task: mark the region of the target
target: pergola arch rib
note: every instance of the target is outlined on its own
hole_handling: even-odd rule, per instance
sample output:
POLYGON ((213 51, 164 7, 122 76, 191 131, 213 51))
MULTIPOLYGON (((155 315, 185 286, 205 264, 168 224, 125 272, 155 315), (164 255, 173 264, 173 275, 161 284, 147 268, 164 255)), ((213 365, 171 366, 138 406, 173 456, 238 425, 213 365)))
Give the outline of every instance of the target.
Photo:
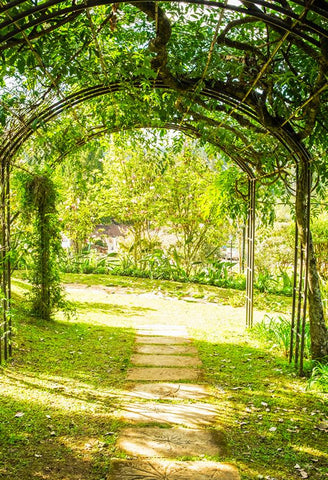
MULTIPOLYGON (((169 0, 165 3, 181 3, 193 5, 197 5, 220 9, 253 17, 267 24, 296 36, 318 47, 320 46, 320 41, 295 26, 300 23, 306 32, 310 31, 314 35, 318 35, 328 39, 328 31, 319 25, 311 21, 301 17, 291 9, 286 9, 279 3, 268 2, 261 0, 252 0, 247 3, 254 6, 247 8, 227 3, 208 0, 169 0), (285 15, 288 21, 268 15, 257 6, 260 5, 264 8, 277 13, 285 15), (290 25, 290 21, 297 22, 293 25, 290 25)), ((71 16, 59 22, 58 27, 54 25, 45 30, 45 33, 52 31, 66 23, 73 20, 81 13, 88 9, 104 5, 111 5, 115 3, 114 1, 101 0, 88 0, 80 4, 76 4, 51 13, 52 14, 44 15, 48 8, 65 3, 65 0, 49 0, 40 5, 37 5, 15 15, 10 14, 10 10, 16 6, 26 2, 12 2, 0 8, 0 13, 4 13, 8 19, 0 24, 0 28, 7 28, 14 25, 14 30, 0 37, 0 51, 2 51, 13 46, 13 45, 26 42, 25 38, 16 41, 11 40, 17 35, 27 30, 48 22, 62 16, 70 14, 71 16), (17 22, 41 12, 40 18, 29 21, 22 25, 17 22)), ((324 8, 317 6, 313 1, 309 3, 305 2, 297 1, 296 4, 304 8, 304 12, 312 10, 324 19, 328 18, 324 8)), ((124 0, 119 3, 139 4, 144 3, 143 0, 137 0, 132 2, 128 0, 124 0)), ((42 32, 34 32, 31 36, 30 40, 37 38, 43 34, 42 32)), ((161 0, 155 0, 156 3, 161 3, 161 0)))
MULTIPOLYGON (((0 159, 10 162, 15 156, 24 143, 38 130, 64 112, 69 110, 90 100, 123 91, 126 86, 126 82, 121 82, 117 81, 109 85, 97 85, 90 87, 84 88, 74 93, 71 93, 40 110, 21 120, 17 126, 11 129, 0 151, 0 159)), ((301 142, 297 141, 294 136, 290 135, 288 124, 282 128, 284 134, 283 136, 277 127, 271 132, 261 123, 255 110, 241 102, 240 98, 213 88, 205 86, 198 94, 199 96, 220 102, 231 107, 239 112, 244 116, 251 119, 266 128, 267 133, 275 137, 294 158, 297 161, 298 152, 307 153, 301 142), (286 136, 295 146, 294 151, 286 141, 286 136)), ((161 89, 174 92, 173 88, 160 79, 157 79, 152 84, 153 89, 161 89)), ((141 81, 138 80, 129 84, 136 88, 141 88, 141 81)), ((247 173, 251 177, 257 176, 249 169, 247 173)))

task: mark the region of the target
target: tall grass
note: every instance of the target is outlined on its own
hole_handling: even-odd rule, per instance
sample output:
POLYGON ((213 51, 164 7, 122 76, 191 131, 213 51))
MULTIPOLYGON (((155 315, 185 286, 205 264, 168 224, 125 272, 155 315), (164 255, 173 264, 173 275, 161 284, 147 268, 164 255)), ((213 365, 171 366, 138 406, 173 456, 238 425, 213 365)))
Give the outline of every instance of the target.
MULTIPOLYGON (((266 341, 272 344, 272 348, 276 347, 283 351, 284 355, 288 358, 289 354, 291 333, 291 320, 284 316, 272 317, 265 315, 262 321, 257 323, 253 328, 253 334, 266 341)), ((309 324, 306 324, 305 329, 305 351, 304 349, 305 358, 310 358, 310 333, 309 324)))
POLYGON ((328 360, 327 358, 327 363, 315 362, 313 367, 311 376, 308 381, 308 389, 311 389, 326 393, 328 393, 328 360))

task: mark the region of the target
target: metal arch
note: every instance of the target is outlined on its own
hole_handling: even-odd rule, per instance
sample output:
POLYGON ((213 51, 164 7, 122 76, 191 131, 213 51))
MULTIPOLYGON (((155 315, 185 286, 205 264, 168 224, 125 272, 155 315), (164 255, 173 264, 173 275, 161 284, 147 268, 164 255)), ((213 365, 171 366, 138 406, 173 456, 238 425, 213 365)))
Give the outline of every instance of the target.
MULTIPOLYGON (((13 157, 25 141, 43 124, 45 124, 63 112, 88 100, 111 93, 115 93, 124 89, 124 82, 113 82, 110 86, 98 85, 80 90, 49 106, 39 112, 34 113, 19 126, 13 136, 9 137, 0 150, 0 158, 5 157, 13 157)), ((256 114, 251 108, 241 104, 239 100, 225 93, 216 91, 212 88, 205 87, 199 94, 222 102, 237 108, 245 115, 258 122, 256 114)), ((161 88, 174 91, 161 80, 156 80, 153 85, 157 90, 161 88)), ((139 87, 141 84, 139 80, 132 82, 133 87, 139 87)))
MULTIPOLYGON (((124 85, 120 82, 116 82, 108 86, 98 85, 80 90, 53 104, 38 112, 31 115, 20 128, 18 128, 13 138, 8 139, 0 152, 0 158, 7 159, 8 162, 14 157, 18 150, 23 144, 41 125, 50 121, 61 113, 77 105, 97 97, 120 91, 124 85), (39 120, 39 124, 35 127, 35 121, 39 120)), ((240 159, 226 152, 231 158, 241 169, 247 173, 249 181, 247 232, 247 264, 246 287, 246 322, 249 327, 253 322, 253 293, 254 271, 255 217, 255 200, 256 180, 254 174, 247 164, 240 159)), ((239 99, 221 91, 221 92, 206 86, 199 94, 211 98, 236 107, 245 115, 258 122, 255 112, 248 106, 240 103, 239 99)), ((154 85, 157 88, 170 89, 163 81, 157 80, 154 85)), ((133 86, 140 86, 140 81, 134 81, 133 86)), ((283 143, 278 134, 274 134, 278 140, 283 143)))
MULTIPOLYGON (((33 113, 27 121, 21 127, 17 129, 13 137, 8 139, 0 153, 0 157, 3 167, 1 171, 2 181, 1 201, 4 213, 2 218, 3 246, 1 256, 4 267, 2 279, 5 291, 3 297, 3 321, 1 325, 5 332, 1 339, 6 351, 6 358, 11 354, 11 331, 10 316, 8 316, 8 310, 10 306, 10 268, 9 257, 10 247, 9 243, 10 235, 10 209, 8 191, 9 193, 9 173, 10 161, 22 145, 36 130, 31 126, 35 120, 39 120, 38 128, 44 123, 48 122, 62 112, 88 100, 110 93, 114 93, 121 90, 124 86, 120 81, 108 86, 98 85, 94 87, 83 89, 49 106, 37 113, 33 113)), ((248 242, 247 265, 247 279, 246 312, 247 325, 251 327, 253 320, 253 296, 254 262, 255 216, 255 204, 256 180, 245 167, 241 159, 231 158, 249 175, 249 200, 247 238, 248 242)), ((205 87, 199 94, 237 107, 244 115, 256 120, 256 113, 248 106, 240 105, 240 101, 229 94, 205 87)), ((163 81, 159 80, 155 82, 155 88, 170 89, 163 81)), ((272 134, 286 146, 280 134, 272 134)), ((133 86, 139 86, 140 82, 136 81, 133 86)), ((297 144, 294 149, 300 149, 301 145, 297 144)), ((283 133, 287 134, 289 130, 285 129, 283 133)))
MULTIPOLYGON (((11 47, 20 42, 19 40, 10 40, 20 33, 28 29, 42 24, 64 15, 82 12, 88 8, 104 5, 109 5, 115 3, 104 0, 89 0, 83 3, 60 9, 46 16, 46 9, 64 2, 64 0, 50 0, 42 4, 37 5, 22 12, 1 23, 0 28, 10 27, 13 23, 16 28, 12 31, 0 37, 0 43, 10 42, 1 47, 1 51, 11 47), (37 13, 43 14, 39 18, 29 21, 23 25, 16 26, 16 22, 37 13)), ((279 18, 268 15, 256 5, 266 7, 272 11, 285 15, 289 19, 297 19, 297 15, 292 11, 286 9, 279 5, 264 1, 249 1, 254 7, 246 8, 242 6, 229 5, 225 3, 206 0, 169 0, 169 3, 176 3, 193 4, 215 8, 219 8, 230 11, 252 16, 265 23, 293 34, 304 40, 309 42, 318 47, 320 46, 320 41, 303 32, 300 28, 290 28, 289 22, 279 18)), ((298 22, 304 26, 307 32, 311 31, 315 35, 320 35, 328 38, 328 31, 310 20, 303 19, 298 22)), ((321 17, 326 18, 324 10, 317 7, 308 6, 305 2, 296 2, 297 4, 314 11, 321 17)), ((25 2, 12 2, 0 8, 0 12, 8 13, 13 6, 25 2)), ((37 38, 38 33, 36 33, 30 39, 37 38)), ((120 3, 130 3, 128 0, 124 0, 120 3)), ((144 0, 138 0, 132 3, 140 3, 144 0)), ((52 26, 51 31, 58 27, 52 26)), ((66 22, 72 20, 69 16, 66 22)), ((159 0, 155 0, 155 3, 159 3, 159 0)))

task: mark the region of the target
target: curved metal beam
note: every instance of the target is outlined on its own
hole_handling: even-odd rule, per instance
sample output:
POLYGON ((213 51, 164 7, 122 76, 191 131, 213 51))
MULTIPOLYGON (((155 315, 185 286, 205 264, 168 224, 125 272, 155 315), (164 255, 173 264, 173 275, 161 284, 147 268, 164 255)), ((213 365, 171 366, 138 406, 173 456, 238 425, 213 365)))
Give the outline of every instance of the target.
MULTIPOLYGON (((265 23, 281 29, 307 41, 318 47, 320 46, 320 41, 304 32, 304 29, 312 34, 322 36, 328 38, 328 31, 321 26, 309 20, 303 19, 299 19, 299 16, 291 10, 286 9, 281 6, 263 0, 250 2, 256 6, 257 4, 276 12, 285 15, 288 20, 297 20, 300 25, 306 28, 301 28, 297 27, 291 28, 290 22, 267 14, 259 8, 246 8, 242 6, 230 5, 225 3, 208 0, 168 0, 168 3, 175 3, 194 4, 214 8, 220 8, 229 11, 252 16, 265 23)), ((88 0, 82 4, 77 4, 46 14, 47 9, 54 6, 59 5, 66 0, 50 0, 42 4, 37 5, 24 11, 14 16, 10 15, 10 3, 1 9, 9 18, 0 24, 0 29, 15 26, 13 30, 0 37, 0 43, 4 43, 0 50, 4 50, 15 45, 15 41, 10 42, 15 36, 29 29, 53 20, 65 14, 74 13, 81 13, 87 9, 103 5, 112 5, 115 1, 99 0, 88 0), (37 18, 31 19, 22 25, 17 23, 38 13, 42 14, 37 18)), ((316 13, 321 17, 323 16, 320 10, 316 9, 316 13)), ((130 3, 130 0, 123 0, 119 3, 130 3)), ((312 9, 306 6, 303 2, 297 2, 306 8, 312 9)), ((137 0, 132 3, 140 3, 144 0, 137 0)), ((160 0, 154 0, 158 4, 160 0)))
MULTIPOLYGON (((108 134, 117 133, 121 131, 128 131, 134 129, 152 128, 153 129, 167 129, 182 132, 186 134, 200 139, 202 135, 194 126, 187 124, 180 124, 169 122, 162 125, 154 125, 146 123, 144 124, 135 124, 128 126, 110 128, 104 128, 95 132, 90 134, 90 136, 79 139, 74 145, 74 147, 82 147, 96 138, 98 138, 108 134)), ((240 158, 228 152, 225 147, 216 142, 209 140, 205 140, 209 143, 213 144, 232 160, 232 162, 238 165, 241 170, 247 174, 250 179, 255 179, 254 173, 246 163, 240 158)), ((60 161, 72 152, 71 148, 57 158, 56 163, 60 160, 60 161)))
MULTIPOLYGON (((122 91, 125 85, 121 82, 116 82, 108 86, 100 85, 83 89, 62 99, 47 107, 39 113, 32 114, 23 124, 19 126, 15 134, 6 141, 0 150, 0 158, 11 158, 15 156, 18 150, 33 134, 41 125, 45 124, 63 112, 89 100, 105 95, 122 91)), ((203 96, 220 101, 237 109, 243 114, 258 122, 256 114, 252 109, 240 103, 240 100, 224 93, 216 91, 213 89, 205 87, 200 93, 203 96)), ((153 85, 157 89, 173 90, 160 80, 156 80, 153 85)), ((140 81, 135 81, 132 87, 141 87, 140 81)))
MULTIPOLYGON (((100 85, 86 88, 69 95, 63 99, 55 102, 53 105, 48 106, 38 113, 34 113, 21 125, 17 129, 13 136, 9 137, 0 150, 0 158, 9 161, 14 158, 18 151, 27 140, 43 125, 49 122, 63 112, 72 108, 89 100, 109 94, 122 91, 125 86, 124 82, 116 82, 108 86, 100 85)), ((261 125, 261 123, 257 116, 256 112, 249 107, 240 103, 240 99, 230 93, 220 91, 205 86, 199 93, 199 95, 222 102, 226 105, 230 105, 247 117, 251 118, 261 125)), ((287 124, 278 129, 269 133, 278 140, 291 155, 296 164, 300 155, 304 159, 308 154, 302 143, 295 138, 289 130, 289 125, 287 124)), ((152 86, 157 89, 164 89, 170 91, 176 91, 160 80, 156 80, 152 86)), ((237 156, 225 151, 228 156, 245 171, 245 164, 243 162, 243 167, 238 163, 240 160, 237 156)), ((141 83, 139 80, 132 83, 133 87, 141 87, 141 83)), ((255 176, 250 167, 246 174, 253 178, 255 176)), ((222 149, 221 145, 217 144, 218 147, 222 149)))

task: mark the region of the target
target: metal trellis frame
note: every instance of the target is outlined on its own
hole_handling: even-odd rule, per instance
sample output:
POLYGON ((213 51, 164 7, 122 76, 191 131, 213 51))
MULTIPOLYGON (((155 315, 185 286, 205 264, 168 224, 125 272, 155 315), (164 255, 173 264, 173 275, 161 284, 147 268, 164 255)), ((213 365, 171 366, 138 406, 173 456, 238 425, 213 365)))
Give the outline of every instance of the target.
POLYGON ((254 259, 255 237, 255 209, 256 187, 256 178, 249 178, 248 183, 248 207, 247 230, 247 256, 246 279, 246 323, 247 327, 252 327, 253 323, 253 301, 254 279, 254 259))
MULTIPOLYGON (((295 239, 294 262, 293 300, 292 306, 291 329, 290 347, 289 358, 290 363, 294 361, 295 366, 299 369, 300 375, 304 375, 305 333, 306 335, 307 309, 308 286, 309 278, 309 257, 310 235, 311 188, 311 175, 309 163, 305 163, 303 167, 303 173, 306 177, 305 187, 306 185, 306 224, 304 225, 305 231, 302 239, 296 220, 295 223, 295 239)), ((297 167, 296 173, 297 185, 299 182, 299 167, 297 167)))
POLYGON ((0 365, 3 361, 7 361, 12 354, 12 326, 10 306, 11 306, 11 278, 10 255, 10 166, 8 161, 1 161, 0 186, 1 218, 1 234, 0 257, 1 279, 1 297, 0 308, 1 312, 0 321, 0 365))

